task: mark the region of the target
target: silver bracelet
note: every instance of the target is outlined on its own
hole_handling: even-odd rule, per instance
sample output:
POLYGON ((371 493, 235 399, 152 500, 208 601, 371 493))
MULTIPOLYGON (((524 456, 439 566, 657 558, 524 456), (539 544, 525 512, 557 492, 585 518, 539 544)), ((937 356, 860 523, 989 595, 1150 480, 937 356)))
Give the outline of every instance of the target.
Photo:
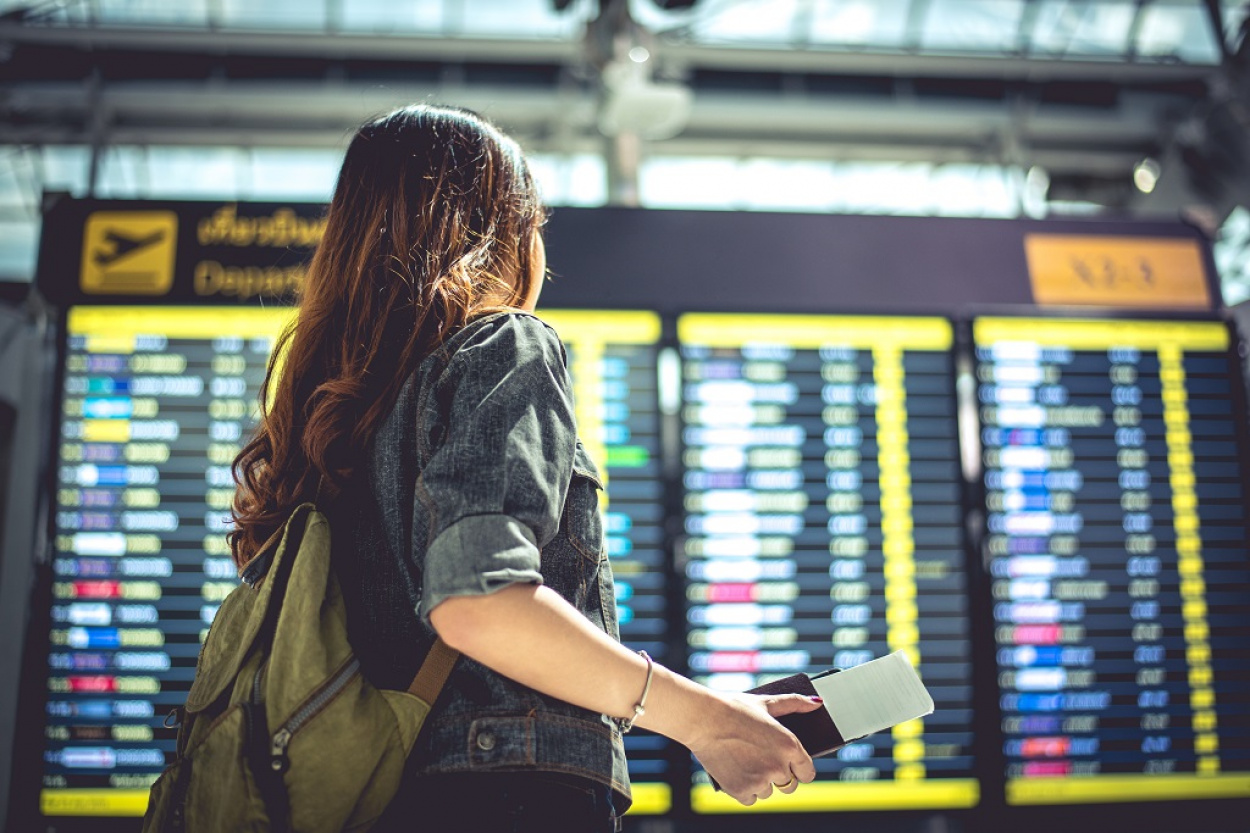
POLYGON ((638 702, 634 707, 634 715, 620 721, 620 731, 627 734, 633 727, 635 721, 645 713, 645 704, 652 681, 654 666, 652 659, 644 649, 637 652, 647 661, 647 675, 643 690, 638 702))

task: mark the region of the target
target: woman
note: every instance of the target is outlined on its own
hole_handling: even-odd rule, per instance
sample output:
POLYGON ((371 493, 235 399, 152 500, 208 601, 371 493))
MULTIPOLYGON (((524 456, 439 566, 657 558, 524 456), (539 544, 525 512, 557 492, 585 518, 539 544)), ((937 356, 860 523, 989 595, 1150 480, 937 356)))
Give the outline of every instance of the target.
POLYGON ((310 266, 296 328, 282 336, 269 372, 278 378, 256 436, 236 459, 234 558, 242 566, 302 500, 329 505, 335 533, 335 565, 349 606, 349 632, 367 678, 379 687, 404 689, 437 633, 462 655, 408 762, 406 780, 383 825, 399 829, 412 812, 433 825, 433 811, 469 830, 609 830, 631 802, 621 734, 631 721, 686 745, 728 793, 746 805, 815 778, 811 758, 774 716, 820 707, 803 696, 766 698, 715 693, 621 646, 598 512, 598 474, 577 438, 563 347, 553 331, 533 316, 546 266, 540 228, 546 216, 518 145, 471 112, 423 105, 399 110, 362 126, 350 144, 331 204, 324 237, 310 266))

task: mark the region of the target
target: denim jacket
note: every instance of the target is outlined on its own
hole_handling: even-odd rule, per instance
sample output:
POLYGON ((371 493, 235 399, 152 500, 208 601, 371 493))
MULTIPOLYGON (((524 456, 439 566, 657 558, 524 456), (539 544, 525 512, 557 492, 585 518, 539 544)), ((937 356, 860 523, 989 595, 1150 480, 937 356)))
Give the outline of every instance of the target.
MULTIPOLYGON (((612 573, 604 545, 599 505, 600 475, 576 435, 571 385, 564 348, 555 332, 533 315, 506 311, 474 320, 424 360, 403 388, 392 412, 379 429, 366 466, 334 514, 336 570, 348 605, 350 635, 366 677, 381 688, 406 689, 434 638, 428 612, 450 596, 487 594, 517 582, 546 584, 564 597, 592 623, 619 641, 612 573)), ((631 802, 622 737, 614 720, 529 689, 462 655, 418 740, 408 767, 411 774, 536 770, 576 774, 605 784, 619 794, 619 813, 631 802)))

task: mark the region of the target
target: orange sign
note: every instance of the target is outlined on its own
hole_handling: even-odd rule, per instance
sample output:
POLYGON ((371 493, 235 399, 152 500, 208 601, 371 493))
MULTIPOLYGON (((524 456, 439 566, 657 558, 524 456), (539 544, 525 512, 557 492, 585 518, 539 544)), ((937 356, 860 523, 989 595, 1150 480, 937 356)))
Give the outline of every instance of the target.
POLYGON ((1087 306, 1160 309, 1211 309, 1212 302, 1199 243, 1193 240, 1128 237, 1027 234, 1025 238, 1026 255, 1035 303, 1040 306, 1087 306))

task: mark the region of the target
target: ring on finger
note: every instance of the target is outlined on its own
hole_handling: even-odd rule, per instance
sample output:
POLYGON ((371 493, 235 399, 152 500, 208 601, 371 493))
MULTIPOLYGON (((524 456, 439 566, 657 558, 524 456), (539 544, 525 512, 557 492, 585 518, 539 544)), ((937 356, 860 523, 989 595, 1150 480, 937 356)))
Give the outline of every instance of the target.
POLYGON ((783 784, 773 784, 779 790, 785 790, 795 785, 797 780, 793 775, 790 780, 783 784))

